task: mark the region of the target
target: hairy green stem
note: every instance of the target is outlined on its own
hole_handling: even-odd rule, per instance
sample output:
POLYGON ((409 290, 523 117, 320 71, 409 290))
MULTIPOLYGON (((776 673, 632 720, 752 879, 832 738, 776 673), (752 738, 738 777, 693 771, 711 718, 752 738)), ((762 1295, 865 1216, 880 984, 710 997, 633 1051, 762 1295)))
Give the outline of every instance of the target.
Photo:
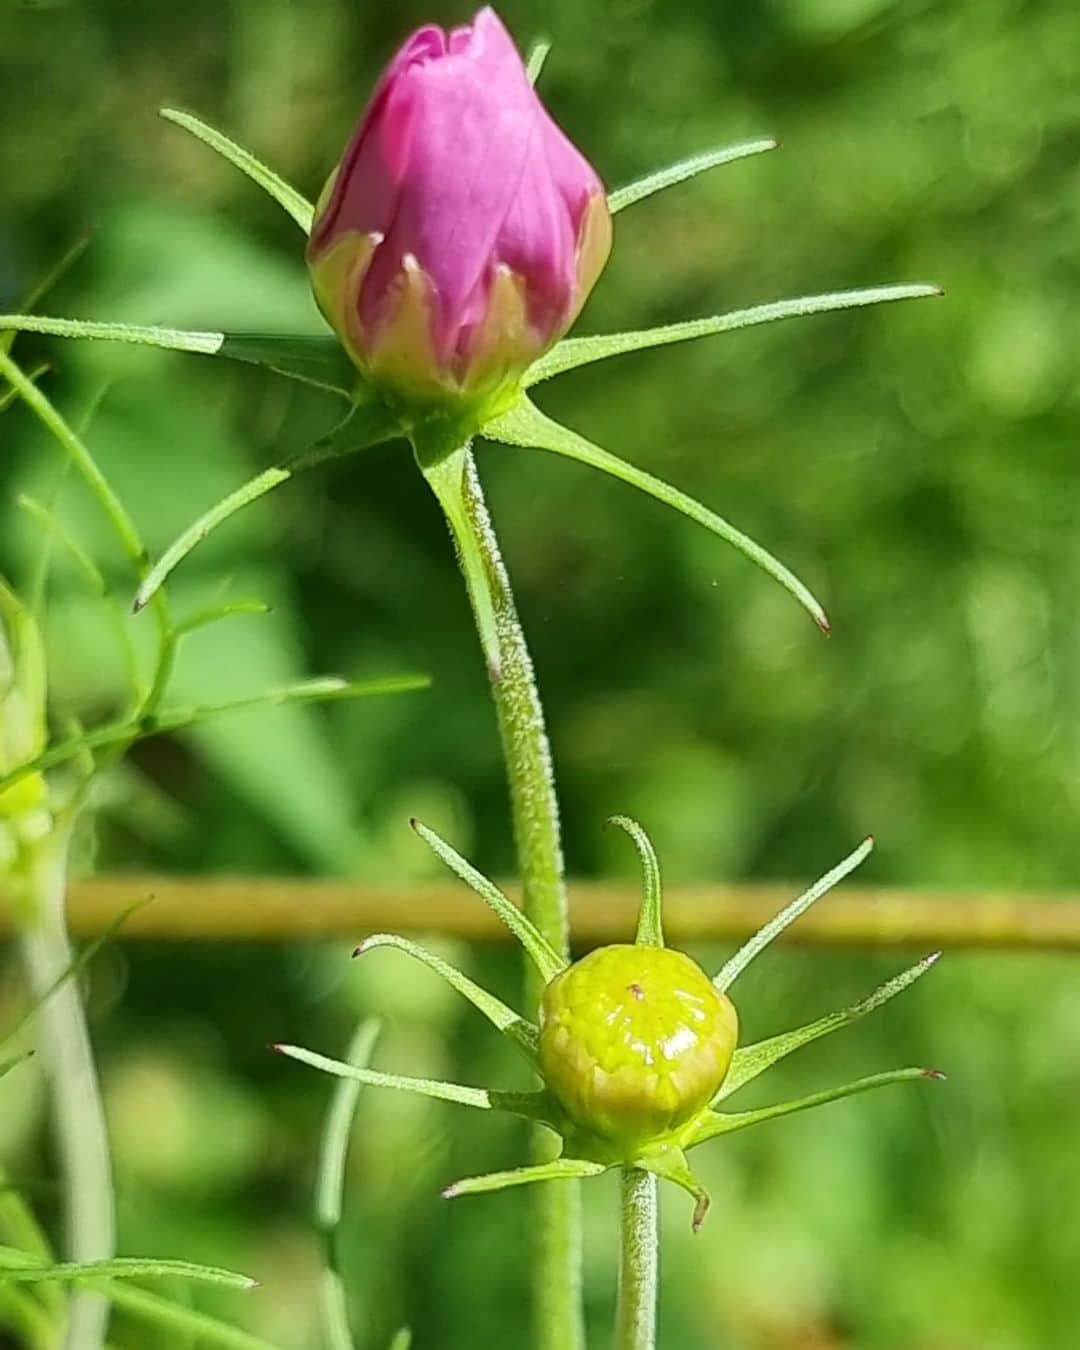
MULTIPOLYGON (((103 1105, 78 982, 69 979, 54 987, 73 960, 65 920, 68 831, 61 826, 39 848, 34 871, 35 916, 21 936, 22 953, 33 997, 45 999, 37 1014, 67 1208, 67 1259, 78 1262, 103 1260, 115 1255, 115 1224, 111 1161, 103 1105)), ((101 1294, 78 1290, 70 1298, 63 1350, 101 1350, 108 1318, 108 1304, 101 1294)))
POLYGON ((615 1350, 656 1350, 656 1313, 659 1267, 658 1211, 658 1183, 655 1175, 633 1167, 624 1167, 621 1174, 621 1248, 615 1350))
MULTIPOLYGON (((481 635, 493 625, 494 652, 488 646, 487 661, 507 772, 525 912, 557 953, 568 955, 569 934, 560 827, 551 754, 534 670, 470 447, 464 445, 437 461, 420 464, 448 519, 481 635)), ((534 1283, 534 1315, 538 1350, 584 1350, 584 1332, 581 1289, 580 1187, 576 1181, 536 1187, 534 1283)), ((551 1159, 548 1133, 538 1128, 533 1150, 537 1162, 551 1159)), ((541 985, 532 970, 527 975, 527 1006, 537 1006, 541 985)))

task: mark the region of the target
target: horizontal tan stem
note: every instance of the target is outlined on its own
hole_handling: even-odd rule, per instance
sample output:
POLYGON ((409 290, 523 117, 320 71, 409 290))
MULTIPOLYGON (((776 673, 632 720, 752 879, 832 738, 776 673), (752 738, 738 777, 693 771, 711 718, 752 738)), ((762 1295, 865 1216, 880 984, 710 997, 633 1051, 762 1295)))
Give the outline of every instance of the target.
MULTIPOLYGON (((283 941, 341 938, 356 942, 369 932, 388 929, 404 933, 445 932, 484 942, 506 940, 509 935, 497 919, 461 887, 440 880, 399 886, 308 879, 135 876, 114 876, 73 884, 68 915, 72 933, 85 937, 103 932, 124 909, 141 900, 153 899, 125 922, 121 938, 283 941)), ((886 946, 1080 950, 1080 895, 1070 894, 849 887, 818 902, 780 940, 824 946, 886 946)), ((665 895, 665 927, 670 943, 744 939, 791 899, 799 884, 669 885, 665 895)), ((578 881, 570 886, 573 939, 580 946, 633 939, 639 898, 636 886, 578 881)))

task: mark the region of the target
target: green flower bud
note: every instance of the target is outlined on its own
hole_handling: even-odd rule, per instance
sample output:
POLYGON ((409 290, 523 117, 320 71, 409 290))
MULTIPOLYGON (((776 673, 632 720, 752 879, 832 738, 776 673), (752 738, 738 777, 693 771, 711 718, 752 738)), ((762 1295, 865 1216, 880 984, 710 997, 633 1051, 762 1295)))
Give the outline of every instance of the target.
POLYGON ((543 993, 540 1022, 540 1069, 549 1088, 575 1123, 587 1133, 614 1144, 629 1160, 646 1147, 673 1137, 708 1106, 725 1078, 737 1043, 738 1021, 734 1006, 690 957, 669 949, 636 945, 614 945, 597 949, 554 978, 543 993))

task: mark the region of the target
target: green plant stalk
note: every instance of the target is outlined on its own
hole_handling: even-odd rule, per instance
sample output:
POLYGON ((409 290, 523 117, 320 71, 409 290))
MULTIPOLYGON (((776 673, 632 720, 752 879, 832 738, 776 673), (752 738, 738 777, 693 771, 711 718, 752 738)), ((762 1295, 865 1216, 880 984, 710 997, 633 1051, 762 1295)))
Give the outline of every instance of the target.
MULTIPOLYGON (((83 1007, 77 982, 69 979, 54 987, 73 959, 65 921, 66 884, 69 828, 60 824, 37 849, 33 865, 34 919, 20 936, 21 951, 33 998, 47 996, 38 1012, 42 1047, 67 1206, 67 1259, 78 1262, 105 1260, 115 1255, 115 1219, 111 1163, 104 1109, 83 1007)), ((100 1294, 83 1290, 71 1294, 63 1350, 99 1350, 103 1346, 109 1306, 100 1294)))
POLYGON ((615 1344, 616 1350, 656 1350, 656 1314, 659 1268, 658 1207, 658 1182, 655 1175, 637 1168, 623 1167, 621 1174, 621 1248, 615 1344))
MULTIPOLYGON (((569 954, 569 927, 559 817, 551 753, 535 673, 471 450, 467 445, 454 451, 437 465, 421 466, 448 518, 479 627, 484 630, 477 595, 462 558, 469 548, 482 559, 487 594, 493 613, 499 667, 488 664, 509 786, 525 913, 559 954, 569 954)), ((584 1320, 582 1311, 580 1186, 575 1180, 536 1188, 533 1303, 537 1350, 584 1350, 584 1320)), ((551 1158, 550 1135, 538 1126, 533 1154, 539 1162, 551 1158)), ((535 972, 528 966, 526 997, 529 1008, 539 1003, 540 985, 535 972)))

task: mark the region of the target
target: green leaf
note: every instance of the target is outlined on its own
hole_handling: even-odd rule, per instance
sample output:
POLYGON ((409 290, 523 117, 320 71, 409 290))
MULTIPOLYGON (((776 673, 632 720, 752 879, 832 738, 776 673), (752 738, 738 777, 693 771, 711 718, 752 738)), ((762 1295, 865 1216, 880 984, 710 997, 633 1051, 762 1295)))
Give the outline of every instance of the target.
MULTIPOLYGON (((18 390, 12 387, 0 394, 0 413, 4 412, 15 403, 19 396, 18 390)), ((36 366, 27 371, 27 379, 32 383, 37 383, 51 368, 48 362, 39 362, 36 366)), ((10 350, 11 342, 5 342, 0 338, 0 350, 10 350)), ((14 334, 9 332, 6 337, 13 339, 14 334)))
POLYGON ((764 926, 735 953, 714 977, 714 985, 725 991, 758 954, 817 901, 858 867, 874 848, 874 838, 868 837, 852 853, 800 895, 764 926))
POLYGON ((283 1044, 272 1047, 279 1053, 314 1068, 337 1077, 354 1080, 361 1084, 404 1091, 419 1095, 485 1110, 495 1109, 491 1094, 487 1090, 451 1083, 384 1073, 329 1058, 297 1046, 283 1044))
POLYGON ((21 314, 0 314, 0 332, 19 331, 76 340, 109 341, 219 357, 268 368, 279 374, 350 398, 362 379, 333 335, 285 335, 186 330, 174 328, 21 314))
POLYGON ((125 554, 133 565, 141 567, 145 552, 137 528, 120 500, 112 489, 81 438, 76 434, 41 390, 27 378, 21 368, 0 348, 0 373, 17 391, 30 410, 59 444, 71 463, 80 474, 101 508, 125 554))
MULTIPOLYGON (((114 939, 129 917, 150 903, 149 897, 128 906, 112 919, 100 935, 83 947, 45 990, 30 1003, 16 1020, 0 1037, 0 1046, 10 1042, 62 986, 71 980, 77 979, 106 945, 114 939)), ((26 1053, 0 1068, 0 1078, 8 1070, 30 1056, 26 1053)))
POLYGON ((664 946, 662 926, 662 892, 659 862, 650 838, 641 825, 629 817, 618 815, 609 818, 607 824, 621 828, 630 836, 638 852, 643 870, 643 895, 635 942, 639 945, 664 946))
POLYGON ((351 1079, 370 1086, 393 1089, 480 1109, 501 1111, 535 1121, 550 1122, 551 1110, 546 1091, 523 1093, 496 1091, 440 1081, 390 1074, 349 1064, 294 1045, 278 1044, 271 1048, 287 1057, 336 1077, 351 1079))
POLYGON ((713 1104, 730 1096, 779 1061, 803 1046, 857 1021, 881 1007, 924 975, 938 960, 941 953, 937 952, 888 981, 863 1000, 849 1007, 832 1013, 799 1028, 736 1050, 727 1076, 713 1104))
POLYGON ((136 612, 145 607, 181 562, 212 533, 239 512, 293 477, 332 460, 354 453, 391 438, 399 433, 396 421, 384 408, 374 405, 355 405, 346 418, 331 431, 288 461, 264 470, 209 508, 179 535, 147 572, 137 591, 134 606, 136 612))
POLYGON ((476 533, 477 525, 466 503, 466 475, 474 471, 467 444, 444 456, 432 458, 417 449, 416 458, 419 467, 442 509, 451 533, 471 600, 484 656, 493 682, 501 677, 501 654, 495 611, 494 587, 476 533))
POLYGON ((103 340, 208 355, 219 355, 226 335, 221 332, 188 330, 121 323, 100 322, 29 314, 0 314, 0 331, 18 331, 78 340, 103 340))
POLYGON ((780 143, 772 138, 762 138, 700 153, 647 175, 609 194, 608 200, 609 208, 613 214, 660 191, 688 180, 707 170, 748 157, 776 149, 780 143))
MULTIPOLYGON (((546 984, 568 965, 555 951, 520 908, 433 831, 415 819, 410 822, 414 830, 447 866, 482 898, 516 937, 539 971, 546 984)), ((5 784, 0 779, 0 789, 5 784)))
MULTIPOLYGON (((279 1350, 279 1347, 209 1316, 136 1287, 126 1281, 80 1278, 75 1282, 101 1293, 111 1303, 157 1325, 172 1328, 190 1337, 197 1337, 200 1345, 220 1347, 224 1350, 279 1350)), ((35 1255, 9 1247, 0 1247, 0 1261, 12 1269, 43 1268, 50 1264, 35 1255)))
MULTIPOLYGON (((332 1231, 339 1225, 342 1216, 345 1165, 350 1135, 362 1085, 357 1079, 341 1078, 335 1086, 324 1127, 320 1149, 315 1188, 315 1216, 317 1224, 322 1231, 332 1231)), ((347 1052, 347 1063, 356 1068, 367 1068, 373 1055, 381 1024, 375 1019, 366 1019, 357 1028, 347 1052)))
POLYGON ((878 304, 941 295, 940 287, 926 284, 901 284, 835 292, 768 303, 720 315, 685 321, 650 329, 564 340, 535 362, 527 372, 524 382, 526 388, 580 366, 627 353, 705 337, 780 320, 878 304))
POLYGON ((0 793, 33 773, 54 768, 89 750, 128 745, 157 735, 188 728, 215 718, 256 708, 346 700, 363 697, 413 692, 430 687, 430 677, 422 675, 405 675, 354 683, 335 677, 316 678, 269 690, 257 695, 212 705, 164 709, 151 720, 135 723, 128 721, 105 725, 66 740, 0 778, 0 793))
POLYGON ((545 63, 550 53, 552 45, 550 40, 541 38, 534 41, 527 56, 526 67, 528 78, 531 84, 535 86, 542 72, 545 63))
POLYGON ((709 1111, 687 1147, 692 1147, 718 1135, 729 1133, 779 1117, 810 1109, 850 1096, 895 1083, 922 1079, 941 1080, 945 1077, 940 1071, 926 1068, 907 1068, 866 1077, 836 1088, 826 1090, 802 1098, 756 1110, 727 1114, 709 1111))
POLYGON ((422 963, 437 974, 478 1009, 493 1025, 516 1043, 525 1053, 531 1062, 535 1060, 538 1046, 538 1028, 442 958, 401 936, 387 933, 377 933, 364 939, 353 954, 359 956, 379 947, 396 948, 422 963))
POLYGON ((89 584, 92 590, 101 598, 108 594, 108 587, 98 567, 90 556, 60 521, 55 511, 49 509, 28 494, 18 494, 16 505, 27 514, 44 534, 59 543, 89 584))
POLYGON ((606 1165, 581 1159, 561 1158, 553 1161, 464 1179, 453 1184, 443 1191, 444 1198, 453 1199, 461 1196, 487 1193, 540 1182, 581 1179, 601 1174, 607 1169, 606 1165))
POLYGON ((94 1287, 115 1306, 135 1317, 151 1323, 156 1326, 169 1328, 192 1340, 203 1350, 211 1346, 226 1350, 281 1350, 276 1345, 206 1314, 130 1285, 108 1283, 94 1287))
POLYGON ((250 599, 222 603, 196 611, 176 623, 175 630, 176 637, 180 638, 229 618, 243 616, 261 616, 270 613, 270 607, 265 601, 250 599))
POLYGON ((246 1289, 257 1288, 258 1282, 247 1276, 225 1269, 172 1260, 119 1258, 89 1262, 68 1262, 46 1265, 12 1263, 0 1253, 0 1283, 79 1282, 93 1280, 179 1278, 196 1282, 246 1289))
POLYGON ((162 117, 186 130, 218 153, 251 179, 280 204, 306 234, 310 234, 314 216, 314 207, 307 199, 249 151, 193 115, 171 108, 164 108, 159 111, 162 117))
MULTIPOLYGON (((327 1240, 327 1262, 322 1281, 323 1326, 328 1350, 355 1350, 349 1324, 347 1300, 336 1249, 336 1233, 343 1211, 345 1165, 351 1133, 362 1084, 354 1079, 341 1078, 336 1081, 324 1127, 319 1155, 315 1189, 315 1221, 327 1240)), ((357 1028, 347 1053, 347 1062, 355 1067, 365 1068, 369 1065, 379 1033, 379 1022, 369 1018, 357 1028)))
POLYGON ((412 1337, 411 1330, 406 1327, 400 1329, 396 1334, 393 1339, 390 1346, 390 1350, 410 1350, 412 1342, 412 1337))
POLYGON ((634 487, 693 520, 731 544, 785 588, 808 612, 823 632, 829 633, 829 621, 823 608, 806 586, 786 567, 755 541, 691 497, 650 474, 618 458, 544 415, 528 399, 523 398, 513 409, 485 425, 482 435, 512 445, 548 450, 600 470, 634 487))

